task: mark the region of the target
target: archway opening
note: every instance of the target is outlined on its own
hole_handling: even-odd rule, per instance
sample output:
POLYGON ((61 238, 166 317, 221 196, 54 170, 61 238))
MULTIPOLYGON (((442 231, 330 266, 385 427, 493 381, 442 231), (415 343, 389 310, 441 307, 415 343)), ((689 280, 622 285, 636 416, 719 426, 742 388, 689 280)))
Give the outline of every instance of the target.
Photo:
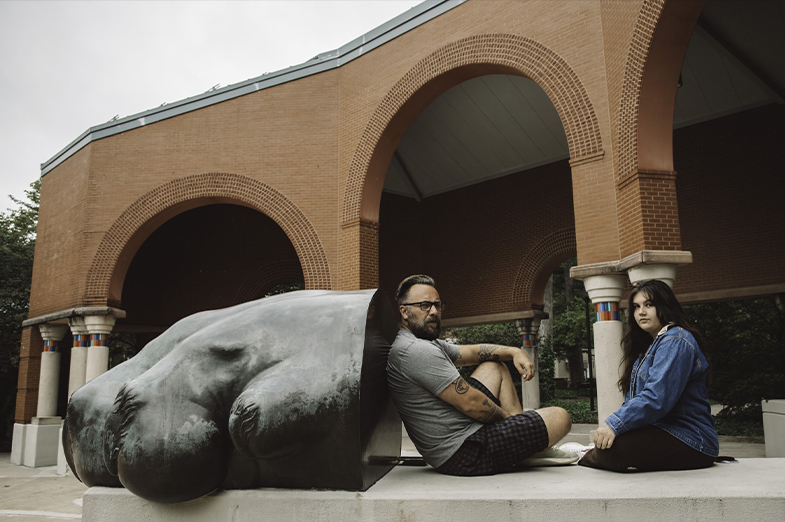
POLYGON ((146 332, 160 332, 181 318, 200 311, 225 307, 263 297, 278 284, 303 284, 303 273, 293 245, 282 229, 269 217, 249 207, 227 204, 213 204, 192 209, 175 216, 163 224, 144 241, 131 262, 123 284, 121 307, 128 313, 126 319, 118 321, 115 331, 146 332))
MULTIPOLYGON (((575 228, 568 141, 560 117, 551 100, 537 83, 520 75, 484 74, 448 87, 418 114, 399 141, 386 171, 380 206, 379 233, 379 285, 392 296, 400 279, 413 273, 428 273, 436 278, 443 299, 450 302, 444 316, 445 324, 477 324, 512 320, 542 303, 514 303, 513 291, 520 268, 540 242, 557 231, 575 228)), ((565 246, 565 256, 574 250, 574 239, 565 246)), ((529 272, 537 275, 544 267, 537 267, 529 272)))

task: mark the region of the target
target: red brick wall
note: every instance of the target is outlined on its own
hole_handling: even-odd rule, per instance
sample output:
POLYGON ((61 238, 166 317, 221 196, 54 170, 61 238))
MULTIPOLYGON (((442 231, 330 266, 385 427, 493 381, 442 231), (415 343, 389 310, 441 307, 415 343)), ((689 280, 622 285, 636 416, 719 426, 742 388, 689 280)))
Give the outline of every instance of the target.
POLYGON ((39 385, 41 354, 43 350, 43 341, 37 327, 23 329, 21 344, 17 394, 16 398, 15 423, 29 424, 31 419, 36 415, 39 385))
POLYGON ((674 161, 678 173, 677 187, 683 249, 693 253, 693 264, 679 268, 675 291, 684 293, 746 287, 782 283, 785 266, 785 174, 781 153, 785 139, 785 105, 771 105, 674 131, 674 161))
MULTIPOLYGON (((384 194, 382 202, 380 228, 380 271, 381 287, 392 297, 399 281, 412 273, 425 273, 436 278, 442 299, 449 303, 443 317, 450 318, 511 312, 515 310, 513 295, 518 274, 526 257, 543 239, 559 231, 573 228, 574 219, 569 165, 564 161, 424 199, 420 204, 410 199, 384 194)), ((574 245, 566 241, 563 259, 574 255, 574 245)), ((543 263, 553 264, 549 258, 543 263)))

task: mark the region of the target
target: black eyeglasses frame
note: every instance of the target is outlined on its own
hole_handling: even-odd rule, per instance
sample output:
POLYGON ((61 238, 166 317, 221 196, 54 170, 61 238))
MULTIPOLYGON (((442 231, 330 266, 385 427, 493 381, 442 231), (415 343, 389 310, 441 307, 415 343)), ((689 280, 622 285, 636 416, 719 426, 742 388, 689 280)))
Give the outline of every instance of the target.
POLYGON ((444 301, 438 301, 434 302, 428 301, 419 301, 421 302, 403 303, 402 306, 418 306, 422 312, 429 312, 434 305, 438 311, 442 313, 446 305, 444 301), (424 307, 425 304, 428 307, 424 307))

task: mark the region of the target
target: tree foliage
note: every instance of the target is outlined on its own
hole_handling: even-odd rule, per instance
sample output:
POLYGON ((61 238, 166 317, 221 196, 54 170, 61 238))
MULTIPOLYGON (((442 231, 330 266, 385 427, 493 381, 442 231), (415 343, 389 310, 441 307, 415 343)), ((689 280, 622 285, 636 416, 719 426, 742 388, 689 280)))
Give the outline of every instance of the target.
POLYGON ((685 307, 688 314, 705 336, 707 341, 706 351, 710 361, 711 378, 710 393, 712 400, 727 407, 717 416, 718 431, 741 435, 762 435, 761 399, 785 398, 785 318, 781 309, 777 305, 776 298, 769 298, 690 305, 685 307))
POLYGON ((0 440, 10 440, 13 424, 19 357, 19 348, 21 340, 22 322, 28 316, 29 300, 39 203, 40 181, 36 180, 26 192, 26 200, 21 200, 8 196, 18 207, 0 215, 0 440))

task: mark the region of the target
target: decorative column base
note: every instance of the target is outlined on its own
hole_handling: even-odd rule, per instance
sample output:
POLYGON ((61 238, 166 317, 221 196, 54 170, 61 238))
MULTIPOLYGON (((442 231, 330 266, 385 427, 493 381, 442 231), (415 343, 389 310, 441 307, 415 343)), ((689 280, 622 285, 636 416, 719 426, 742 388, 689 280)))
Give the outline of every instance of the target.
POLYGON ((63 421, 60 417, 33 417, 31 424, 26 425, 14 424, 14 430, 11 457, 12 464, 34 468, 57 465, 58 453, 61 447, 60 429, 63 421))

